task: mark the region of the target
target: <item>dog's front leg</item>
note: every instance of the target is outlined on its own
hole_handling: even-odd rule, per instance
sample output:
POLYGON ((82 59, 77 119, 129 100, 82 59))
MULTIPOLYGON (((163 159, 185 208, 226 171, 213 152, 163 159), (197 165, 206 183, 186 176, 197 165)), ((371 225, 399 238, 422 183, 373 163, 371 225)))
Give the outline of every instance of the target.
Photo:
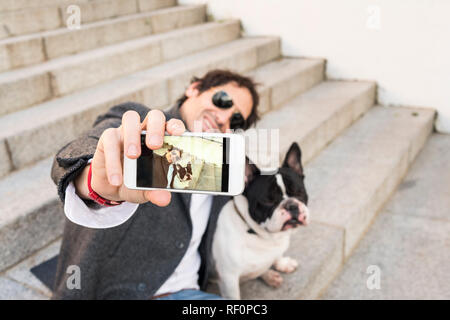
POLYGON ((275 270, 285 273, 290 273, 296 270, 298 266, 298 264, 296 260, 292 258, 288 257, 282 257, 280 258, 279 258, 275 261, 274 266, 275 270))
POLYGON ((280 273, 274 270, 270 269, 264 273, 261 277, 264 282, 268 285, 272 287, 277 288, 282 284, 283 280, 283 279, 280 273))
POLYGON ((228 299, 236 300, 240 300, 240 295, 239 276, 232 275, 228 275, 226 276, 220 276, 219 279, 219 283, 218 283, 221 294, 223 298, 228 299))

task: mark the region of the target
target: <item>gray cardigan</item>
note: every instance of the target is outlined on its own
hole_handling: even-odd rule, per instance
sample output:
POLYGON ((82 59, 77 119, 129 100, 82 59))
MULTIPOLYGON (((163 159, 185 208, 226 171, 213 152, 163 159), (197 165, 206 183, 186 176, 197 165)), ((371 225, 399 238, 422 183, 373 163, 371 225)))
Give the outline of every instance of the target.
MULTIPOLYGON (((53 299, 150 299, 174 271, 187 250, 192 234, 192 223, 190 217, 190 194, 172 193, 171 203, 166 207, 159 207, 150 203, 141 204, 133 216, 123 224, 113 228, 103 229, 89 229, 66 220, 54 286, 53 299), (66 283, 71 274, 66 272, 70 265, 79 265, 81 277, 81 289, 68 289, 66 283)), ((142 121, 150 109, 143 105, 129 102, 115 106, 105 114, 98 117, 93 128, 87 134, 63 147, 57 154, 54 161, 51 174, 53 180, 57 186, 60 199, 64 202, 65 190, 69 182, 75 178, 87 164, 88 159, 92 158, 99 138, 103 131, 110 127, 119 127, 123 113, 129 110, 136 110, 140 115, 142 121)), ((202 290, 206 289, 208 276, 212 271, 211 250, 212 240, 220 210, 230 198, 225 196, 214 196, 208 224, 199 248, 202 262, 199 273, 199 285, 202 290)), ((171 118, 181 118, 178 110, 180 106, 176 105, 166 113, 167 120, 171 118)))

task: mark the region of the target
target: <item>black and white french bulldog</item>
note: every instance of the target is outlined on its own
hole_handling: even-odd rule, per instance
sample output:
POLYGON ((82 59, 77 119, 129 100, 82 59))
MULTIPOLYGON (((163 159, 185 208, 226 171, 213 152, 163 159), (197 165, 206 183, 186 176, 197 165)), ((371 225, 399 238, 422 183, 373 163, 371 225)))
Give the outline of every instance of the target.
POLYGON ((246 186, 243 194, 235 197, 225 205, 219 215, 216 232, 214 236, 212 250, 216 273, 214 277, 219 286, 222 297, 229 299, 240 299, 240 282, 261 277, 269 285, 275 287, 280 286, 283 280, 279 272, 288 273, 293 272, 298 266, 297 261, 291 258, 282 256, 288 248, 292 232, 299 226, 309 224, 309 211, 307 207, 308 196, 304 184, 304 176, 301 161, 301 151, 297 143, 292 143, 282 165, 276 174, 270 175, 265 175, 253 164, 246 163, 246 186))

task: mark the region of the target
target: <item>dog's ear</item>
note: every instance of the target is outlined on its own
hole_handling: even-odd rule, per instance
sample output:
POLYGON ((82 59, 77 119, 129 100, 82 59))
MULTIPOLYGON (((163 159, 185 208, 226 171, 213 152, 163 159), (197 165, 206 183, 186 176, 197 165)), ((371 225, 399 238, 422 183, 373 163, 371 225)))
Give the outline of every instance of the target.
POLYGON ((245 186, 247 187, 250 183, 256 176, 260 174, 260 171, 256 165, 252 163, 251 162, 248 157, 246 157, 245 172, 245 186))
POLYGON ((290 147, 283 162, 282 168, 283 167, 290 168, 294 170, 298 175, 303 176, 303 169, 301 161, 301 150, 299 146, 295 141, 290 147))

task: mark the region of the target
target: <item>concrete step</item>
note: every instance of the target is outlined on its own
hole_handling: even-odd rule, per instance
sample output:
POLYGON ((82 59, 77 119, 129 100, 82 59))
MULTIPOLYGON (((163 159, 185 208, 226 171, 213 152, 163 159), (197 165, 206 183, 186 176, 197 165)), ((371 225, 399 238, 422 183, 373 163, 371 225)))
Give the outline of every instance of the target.
POLYGON ((58 238, 23 261, 11 268, 0 274, 0 300, 19 300, 23 299, 38 300, 50 299, 52 294, 51 290, 44 285, 30 270, 34 267, 41 264, 58 255, 61 244, 61 238, 58 238))
POLYGON ((2 0, 0 3, 0 13, 20 10, 29 9, 43 7, 48 7, 61 5, 76 4, 85 3, 91 0, 42 0, 38 1, 30 0, 2 0))
POLYGON ((81 23, 87 23, 140 12, 143 12, 176 5, 176 0, 139 0, 135 1, 125 0, 112 0, 90 1, 81 0, 69 1, 57 1, 45 0, 41 6, 41 1, 34 1, 34 3, 25 0, 19 1, 5 0, 0 5, 0 25, 0 39, 43 31, 66 27, 66 22, 73 13, 73 11, 68 11, 68 5, 77 5, 80 10, 80 19, 81 23))
POLYGON ((400 186, 392 198, 382 210, 368 231, 344 266, 342 271, 327 289, 322 299, 361 299, 367 300, 382 299, 406 299, 423 300, 450 299, 450 277, 448 271, 450 267, 450 217, 449 213, 450 203, 450 135, 433 134, 417 158, 400 186), (380 281, 378 288, 367 287, 369 277, 377 276, 368 267, 377 268, 380 281))
POLYGON ((269 63, 248 73, 248 75, 260 82, 261 86, 258 90, 260 98, 260 104, 258 108, 260 114, 263 114, 271 110, 275 110, 287 101, 313 87, 324 79, 325 67, 325 61, 321 59, 310 59, 288 58, 269 63))
POLYGON ((60 9, 57 7, 35 7, 24 10, 10 11, 0 13, 0 39, 26 34, 48 30, 51 30, 59 28, 63 26, 60 14, 60 9), (33 20, 29 18, 33 16, 33 20))
POLYGON ((278 289, 269 288, 259 280, 246 282, 240 287, 243 299, 316 299, 332 280, 370 224, 378 211, 396 189, 414 159, 426 141, 433 127, 434 110, 426 109, 376 106, 370 109, 366 114, 331 143, 305 167, 305 183, 310 196, 309 207, 312 217, 311 225, 298 231, 292 238, 291 244, 286 255, 299 260, 299 269, 293 273, 284 275, 284 284, 278 289))
MULTIPOLYGON (((81 23, 87 23, 135 13, 139 12, 143 12, 174 6, 177 4, 177 0, 139 0, 135 1, 123 0, 103 0, 99 1, 94 1, 82 2, 78 4, 81 14, 81 23)), ((62 21, 65 22, 72 13, 67 11, 67 6, 61 6, 60 8, 62 16, 62 21)))
POLYGON ((61 234, 64 222, 63 209, 56 195, 56 188, 50 177, 50 170, 53 158, 48 158, 20 171, 14 173, 0 181, 0 198, 7 200, 1 207, 0 224, 0 264, 0 271, 28 256, 38 249, 43 247, 61 234))
POLYGON ((82 25, 80 29, 74 30, 64 28, 0 40, 0 72, 16 68, 23 67, 39 63, 62 56, 90 50, 111 44, 168 31, 201 23, 205 21, 206 11, 206 6, 201 5, 171 7, 143 13, 139 13, 82 25))
MULTIPOLYGON (((0 253, 0 271, 18 262, 54 239, 61 234, 64 217, 62 209, 56 194, 56 188, 50 178, 50 167, 54 155, 31 166, 15 172, 0 180, 0 197, 9 199, 8 203, 0 204, 0 211, 4 213, 0 221, 0 245, 8 249, 0 253), (31 194, 25 203, 22 196, 24 194, 31 194), (39 189, 39 193, 34 192, 39 189)), ((307 79, 307 74, 320 81, 323 74, 324 61, 319 59, 287 59, 292 68, 305 73, 305 81, 312 82, 307 79), (310 74, 311 68, 317 69, 318 76, 310 74), (296 64, 303 65, 304 69, 296 67, 296 64)), ((286 62, 282 59, 264 65, 259 68, 271 68, 273 76, 281 82, 289 82, 289 77, 298 77, 296 73, 286 72, 286 62), (279 64, 280 68, 275 68, 275 64, 279 64), (280 74, 284 74, 283 78, 280 74)), ((258 42, 261 47, 272 42, 277 39, 263 39, 250 39, 253 43, 253 48, 258 42)), ((266 90, 277 91, 272 89, 279 86, 279 82, 272 82, 271 86, 265 85, 266 90)), ((246 45, 245 39, 240 39, 240 48, 246 45)), ((227 50, 227 54, 229 55, 232 50, 227 50)), ((275 94, 273 99, 278 99, 275 94)))
POLYGON ((219 23, 215 22, 207 23, 127 41, 64 57, 53 59, 37 65, 14 70, 0 74, 0 105, 3 105, 0 115, 10 113, 56 97, 61 96, 128 74, 214 46, 236 39, 240 36, 240 25, 238 19, 219 23))
POLYGON ((173 103, 186 88, 193 75, 201 75, 213 68, 221 68, 230 69, 240 72, 247 72, 280 56, 280 45, 279 38, 273 37, 256 37, 240 39, 194 54, 124 77, 53 100, 22 111, 7 115, 0 118, 0 176, 51 155, 66 143, 72 140, 90 127, 97 116, 116 104, 128 101, 134 101, 142 103, 154 108, 163 108, 173 103), (31 145, 40 146, 30 152, 31 145))
MULTIPOLYGON (((293 141, 297 141, 302 149, 302 158, 304 163, 308 162, 345 129, 368 110, 375 103, 376 85, 372 82, 325 81, 307 92, 296 97, 285 103, 281 109, 269 112, 265 118, 258 122, 255 128, 260 129, 278 130, 279 144, 273 152, 280 155, 279 162, 283 160, 286 152, 293 141)), ((247 152, 253 161, 263 167, 271 160, 270 156, 258 150, 258 143, 248 143, 247 152)), ((285 91, 291 86, 280 86, 280 90, 285 91)), ((273 150, 269 147, 267 151, 270 155, 273 150)))
POLYGON ((0 300, 46 300, 49 298, 15 281, 5 277, 0 276, 0 300))

